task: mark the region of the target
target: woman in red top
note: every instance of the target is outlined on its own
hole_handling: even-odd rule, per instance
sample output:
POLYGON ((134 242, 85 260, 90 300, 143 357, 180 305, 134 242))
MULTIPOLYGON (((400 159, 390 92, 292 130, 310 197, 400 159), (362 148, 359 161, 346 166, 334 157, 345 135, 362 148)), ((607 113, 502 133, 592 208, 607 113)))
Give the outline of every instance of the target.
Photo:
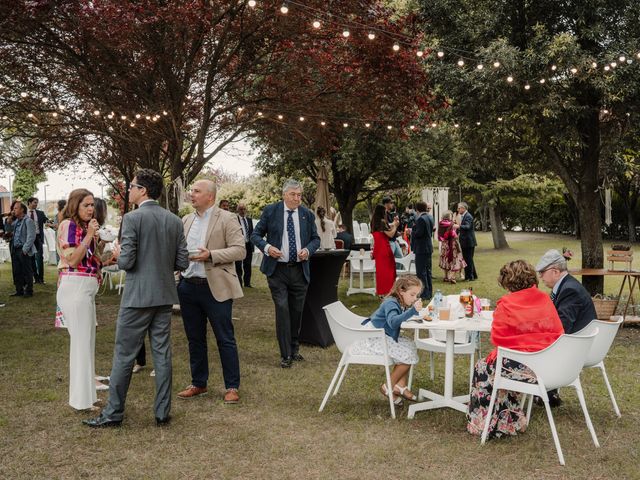
POLYGON ((371 222, 371 230, 373 237, 373 248, 372 257, 375 262, 376 290, 376 294, 383 297, 389 293, 395 281, 396 275, 395 259, 389 243, 389 238, 394 238, 399 222, 398 218, 395 216, 393 223, 389 225, 385 219, 385 207, 382 205, 377 205, 374 210, 371 222))
MULTIPOLYGON (((537 288, 538 280, 534 267, 523 260, 517 260, 502 266, 497 282, 510 292, 497 301, 491 332, 491 342, 495 345, 521 351, 541 351, 556 341, 565 331, 555 308, 549 296, 537 288)), ((481 435, 486 419, 486 415, 493 391, 497 352, 497 347, 484 359, 479 360, 476 365, 470 393, 467 430, 472 434, 481 435)), ((489 438, 505 435, 514 435, 526 429, 526 415, 520 407, 520 393, 498 390, 495 407, 489 429, 489 438)), ((535 376, 531 370, 518 362, 507 360, 503 362, 503 372, 508 372, 508 376, 514 379, 535 383, 535 376)))

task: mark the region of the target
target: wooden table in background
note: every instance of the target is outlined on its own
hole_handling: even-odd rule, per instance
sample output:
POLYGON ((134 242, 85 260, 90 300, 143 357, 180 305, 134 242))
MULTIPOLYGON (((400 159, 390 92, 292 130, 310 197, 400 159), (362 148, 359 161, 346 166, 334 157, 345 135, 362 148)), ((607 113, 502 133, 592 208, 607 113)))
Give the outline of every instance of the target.
POLYGON ((640 323, 640 317, 636 316, 634 307, 634 316, 627 317, 627 313, 630 303, 633 298, 633 294, 638 284, 640 276, 640 271, 631 270, 629 271, 602 269, 580 269, 578 270, 569 270, 570 275, 591 276, 623 276, 623 280, 618 293, 618 302, 626 285, 628 285, 629 295, 626 300, 623 313, 624 323, 640 323))

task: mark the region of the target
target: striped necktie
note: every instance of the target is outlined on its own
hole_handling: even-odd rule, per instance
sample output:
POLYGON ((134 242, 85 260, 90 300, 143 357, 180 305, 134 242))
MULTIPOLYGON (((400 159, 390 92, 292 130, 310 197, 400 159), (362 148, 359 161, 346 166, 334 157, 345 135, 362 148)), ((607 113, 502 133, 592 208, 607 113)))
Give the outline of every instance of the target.
POLYGON ((295 212, 292 210, 287 210, 288 215, 287 222, 288 246, 289 251, 289 255, 288 262, 296 262, 297 260, 296 242, 295 231, 292 215, 295 212))
POLYGON ((554 292, 552 291, 550 295, 551 301, 554 302, 555 302, 556 296, 556 292, 554 292))

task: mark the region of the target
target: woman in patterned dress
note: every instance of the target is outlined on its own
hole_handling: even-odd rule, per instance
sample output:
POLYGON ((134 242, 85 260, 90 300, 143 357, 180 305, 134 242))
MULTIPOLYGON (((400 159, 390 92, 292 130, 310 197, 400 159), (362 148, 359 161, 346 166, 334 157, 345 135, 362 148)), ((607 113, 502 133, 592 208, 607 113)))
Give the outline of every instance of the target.
POLYGON ((439 264, 440 268, 444 270, 444 282, 456 283, 456 274, 462 270, 466 264, 463 258, 457 232, 459 225, 453 222, 453 213, 447 210, 443 215, 438 225, 438 239, 441 243, 439 264))
MULTIPOLYGON (((516 350, 529 352, 542 350, 556 341, 564 332, 562 324, 555 308, 549 296, 537 288, 538 280, 534 267, 522 259, 506 264, 501 268, 497 283, 510 292, 498 300, 494 314, 491 332, 491 341, 496 347, 500 346, 516 350)), ((468 432, 475 435, 481 435, 485 424, 487 412, 493 391, 493 383, 495 375, 497 352, 497 347, 485 359, 481 359, 476 363, 470 394, 470 399, 467 416, 468 421, 467 428, 468 432)), ((514 435, 526 429, 526 415, 520 406, 521 393, 498 390, 495 405, 489 428, 489 438, 505 435, 514 435)), ((529 368, 518 362, 505 359, 502 372, 511 379, 536 383, 535 375, 529 368)))

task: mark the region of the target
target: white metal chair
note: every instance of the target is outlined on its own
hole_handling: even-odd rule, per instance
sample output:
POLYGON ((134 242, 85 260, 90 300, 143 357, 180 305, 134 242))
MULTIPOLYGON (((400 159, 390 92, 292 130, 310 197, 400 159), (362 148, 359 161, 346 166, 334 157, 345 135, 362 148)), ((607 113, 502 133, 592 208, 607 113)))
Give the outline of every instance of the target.
POLYGON ((584 328, 573 335, 579 336, 590 335, 597 330, 598 333, 589 352, 585 361, 584 368, 600 368, 615 412, 618 417, 622 417, 614 396, 606 371, 604 364, 604 359, 608 352, 623 321, 623 316, 616 316, 614 321, 608 321, 594 320, 584 328))
MULTIPOLYGON (((345 377, 347 369, 350 364, 380 365, 385 369, 387 391, 392 392, 390 369, 393 363, 388 354, 386 345, 384 329, 364 327, 360 323, 366 318, 354 314, 338 301, 323 307, 334 339, 338 350, 343 354, 318 411, 322 412, 331 394, 336 395, 345 377), (360 355, 352 353, 352 347, 357 342, 369 338, 380 338, 384 346, 384 355, 360 355)), ((389 395, 389 404, 392 418, 396 419, 393 395, 389 395)))
POLYGON ((529 395, 529 403, 527 411, 527 423, 530 418, 534 395, 538 396, 543 400, 560 464, 564 465, 565 463, 549 403, 547 391, 561 387, 570 386, 574 387, 584 414, 586 423, 595 446, 599 448, 599 443, 587 410, 579 376, 598 331, 588 335, 581 336, 571 335, 562 335, 552 344, 543 350, 536 352, 525 352, 499 347, 496 362, 496 371, 493 386, 493 390, 481 439, 483 445, 486 441, 495 403, 496 392, 501 389, 519 392, 529 395), (529 367, 537 377, 537 383, 533 384, 515 380, 503 376, 501 367, 504 359, 513 360, 529 367))
POLYGON ((412 252, 407 255, 401 258, 395 258, 396 268, 396 275, 416 274, 415 258, 415 254, 412 252), (401 268, 398 267, 400 264, 401 268))
POLYGON ((352 223, 353 231, 353 235, 357 242, 360 237, 362 236, 360 228, 360 224, 356 221, 354 220, 352 223))
MULTIPOLYGON (((419 338, 419 329, 415 329, 414 341, 418 350, 424 350, 429 352, 430 362, 430 378, 433 382, 435 376, 434 357, 434 353, 445 353, 446 347, 445 339, 446 333, 442 331, 437 331, 429 330, 429 338, 419 338)), ((477 332, 456 331, 454 335, 454 355, 470 355, 469 380, 469 385, 471 386, 475 365, 475 351, 478 345, 477 339, 478 337, 477 332)), ((408 383, 408 388, 411 389, 413 377, 413 372, 414 366, 412 365, 410 369, 408 383)))
POLYGON ((121 294, 121 290, 124 288, 125 274, 124 270, 120 270, 117 265, 111 265, 102 269, 103 281, 105 285, 108 280, 110 289, 117 289, 118 294, 121 294), (114 287, 114 278, 117 278, 117 282, 114 287))
POLYGON ((375 270, 376 272, 375 261, 371 259, 367 251, 361 261, 360 253, 356 251, 352 251, 348 257, 350 269, 349 283, 349 287, 347 291, 347 296, 356 293, 367 293, 375 296, 375 270), (373 274, 373 288, 364 288, 364 280, 360 283, 360 274, 373 274), (353 287, 353 282, 354 274, 358 276, 359 285, 357 289, 353 287))

